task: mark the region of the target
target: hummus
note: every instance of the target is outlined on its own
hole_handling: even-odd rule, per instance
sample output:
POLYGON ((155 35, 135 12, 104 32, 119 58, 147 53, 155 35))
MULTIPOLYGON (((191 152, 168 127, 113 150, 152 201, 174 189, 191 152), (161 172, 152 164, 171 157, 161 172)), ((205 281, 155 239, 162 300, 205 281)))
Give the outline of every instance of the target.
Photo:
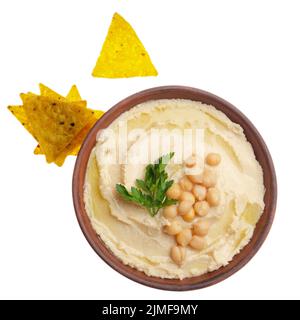
MULTIPOLYGON (((217 269, 228 264, 251 239, 256 224, 264 209, 264 196, 263 171, 255 157, 252 146, 247 140, 241 127, 230 120, 227 116, 210 105, 188 100, 169 99, 150 101, 136 106, 118 117, 108 128, 117 135, 119 122, 126 121, 128 133, 128 146, 126 150, 120 143, 116 146, 118 155, 130 157, 136 155, 139 150, 147 148, 144 141, 152 128, 178 129, 199 128, 203 130, 204 154, 215 151, 223 159, 216 169, 218 176, 216 187, 221 191, 220 204, 216 207, 211 207, 206 218, 212 223, 207 235, 205 247, 199 251, 187 246, 185 262, 179 266, 170 259, 170 249, 177 242, 174 238, 163 232, 163 227, 169 223, 160 211, 154 218, 143 208, 120 199, 115 190, 116 183, 121 183, 128 187, 133 185, 136 178, 142 177, 146 164, 116 164, 105 160, 114 153, 112 146, 105 137, 103 133, 99 133, 96 146, 91 154, 87 168, 84 195, 86 210, 94 229, 111 251, 125 264, 144 272, 148 275, 164 278, 184 278, 200 275, 217 269), (130 135, 137 128, 143 129, 145 133, 130 135)), ((168 175, 177 182, 183 174, 183 164, 173 163, 167 166, 168 175)), ((166 153, 158 145, 158 157, 166 153)), ((178 218, 187 226, 191 224, 178 218)), ((173 141, 172 148, 178 143, 173 141)), ((194 151, 194 146, 188 146, 194 151)), ((200 159, 204 155, 199 154, 200 159)))

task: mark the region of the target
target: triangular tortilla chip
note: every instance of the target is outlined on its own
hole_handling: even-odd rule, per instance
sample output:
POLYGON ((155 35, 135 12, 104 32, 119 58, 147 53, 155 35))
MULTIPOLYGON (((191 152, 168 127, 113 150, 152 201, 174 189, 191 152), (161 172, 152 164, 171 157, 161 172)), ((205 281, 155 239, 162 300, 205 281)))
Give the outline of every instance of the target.
MULTIPOLYGON (((82 100, 82 99, 76 85, 73 85, 70 90, 68 94, 65 98, 48 87, 41 83, 39 85, 41 95, 64 100, 73 101, 77 101, 82 100)), ((8 108, 12 113, 27 130, 27 131, 33 135, 31 126, 29 122, 28 121, 26 113, 23 107, 24 106, 8 106, 8 108)), ((38 155, 42 155, 43 153, 39 145, 38 144, 34 151, 34 154, 38 155)), ((72 151, 71 151, 70 155, 77 155, 77 151, 76 150, 72 151)), ((99 113, 103 114, 103 112, 101 111, 95 111, 95 113, 99 113)))
POLYGON ((44 96, 64 101, 78 101, 82 100, 82 99, 76 85, 73 85, 70 90, 66 97, 64 97, 48 87, 41 83, 39 84, 40 92, 41 96, 44 96))
POLYGON ((55 162, 58 166, 62 166, 67 156, 71 154, 77 155, 84 140, 86 136, 95 123, 96 119, 93 119, 95 120, 91 122, 83 128, 80 132, 71 142, 59 155, 55 160, 55 162))
MULTIPOLYGON (((104 111, 96 110, 91 110, 89 109, 93 115, 93 120, 75 137, 68 147, 63 150, 60 155, 56 158, 54 162, 59 166, 62 166, 65 160, 68 155, 72 155, 76 156, 77 155, 84 140, 87 134, 96 122, 104 113, 104 111)), ((77 88, 74 84, 66 97, 69 101, 73 101, 71 100, 77 101, 81 99, 81 97, 77 88)), ((41 149, 39 145, 35 148, 34 153, 36 155, 42 155, 44 154, 41 149)))
POLYGON ((140 76, 155 76, 158 74, 146 50, 131 26, 126 20, 117 13, 115 13, 110 26, 98 60, 94 69, 92 75, 96 77, 113 78, 120 78, 140 76))
POLYGON ((61 101, 42 96, 37 96, 33 97, 25 94, 21 94, 24 109, 26 113, 28 120, 31 125, 33 133, 39 143, 41 150, 45 155, 48 162, 53 162, 58 156, 71 142, 86 125, 88 123, 92 121, 93 115, 91 111, 86 108, 86 101, 70 102, 61 101))
MULTIPOLYGON (((104 112, 102 111, 87 109, 84 101, 81 106, 86 109, 86 111, 90 113, 91 119, 83 128, 63 150, 57 156, 54 161, 58 166, 62 165, 68 155, 77 155, 83 141, 85 137, 89 131, 93 126, 98 119, 102 116, 104 112)), ((74 84, 71 88, 67 96, 63 97, 51 89, 41 83, 40 85, 41 96, 50 97, 50 98, 52 104, 61 101, 65 102, 70 101, 74 101, 78 102, 82 99, 76 86, 74 84)), ((34 131, 23 106, 9 106, 8 108, 12 113, 34 138, 38 140, 36 136, 34 135, 34 131)), ((34 154, 39 155, 46 154, 41 148, 39 144, 34 150, 34 154)), ((30 93, 23 95, 30 99, 36 99, 37 95, 30 93)))
POLYGON ((92 112, 93 116, 92 121, 89 122, 81 131, 71 142, 60 154, 56 159, 55 162, 58 166, 62 166, 65 160, 68 155, 77 155, 86 136, 91 129, 97 121, 104 113, 103 111, 93 110, 88 109, 92 112))
POLYGON ((24 106, 8 106, 8 108, 11 112, 19 121, 25 128, 27 131, 33 135, 33 133, 31 125, 28 121, 28 119, 25 111, 23 107, 24 106))
POLYGON ((94 117, 95 115, 96 120, 100 119, 104 113, 104 111, 96 110, 92 110, 94 117))
MULTIPOLYGON (((44 154, 41 149, 39 145, 38 144, 34 150, 34 154, 37 155, 44 155, 44 154)), ((78 151, 76 150, 70 150, 68 154, 69 155, 76 156, 78 153, 78 151)), ((56 161, 57 160, 54 161, 57 165, 56 161)), ((60 157, 59 155, 58 157, 60 157)))
POLYGON ((40 95, 43 96, 48 97, 54 99, 65 101, 67 100, 66 98, 61 95, 57 93, 53 90, 41 83, 39 85, 40 91, 40 95))
POLYGON ((35 149, 34 150, 34 154, 37 155, 43 155, 42 151, 41 150, 40 145, 37 145, 35 149))
MULTIPOLYGON (((93 110, 91 110, 91 111, 93 115, 94 116, 92 121, 78 134, 66 149, 61 152, 61 153, 55 161, 55 162, 58 166, 68 155, 77 155, 79 151, 83 141, 86 135, 90 130, 96 122, 104 113, 103 111, 93 110)), ((42 155, 43 153, 39 145, 34 149, 34 154, 38 155, 42 155)))
MULTIPOLYGON (((82 129, 81 131, 71 142, 58 156, 55 160, 54 162, 59 166, 63 165, 65 160, 68 155, 77 155, 86 136, 91 129, 99 118, 103 115, 104 112, 100 111, 95 111, 91 110, 91 111, 94 115, 93 120, 82 129)), ((41 149, 38 144, 34 152, 36 154, 43 154, 41 149)))
POLYGON ((77 85, 73 85, 70 90, 67 96, 66 97, 67 100, 70 101, 77 101, 82 100, 82 99, 78 90, 76 86, 77 85))

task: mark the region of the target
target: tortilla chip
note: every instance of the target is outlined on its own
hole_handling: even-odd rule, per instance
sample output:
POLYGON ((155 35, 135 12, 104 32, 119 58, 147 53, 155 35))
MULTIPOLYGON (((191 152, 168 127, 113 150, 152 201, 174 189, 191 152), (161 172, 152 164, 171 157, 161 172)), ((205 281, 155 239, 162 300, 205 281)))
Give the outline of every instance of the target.
POLYGON ((40 83, 39 85, 40 91, 40 95, 43 96, 48 97, 54 99, 65 101, 67 101, 67 99, 61 95, 57 93, 48 87, 40 83))
MULTIPOLYGON (((56 98, 56 97, 60 99, 63 98, 63 100, 73 101, 77 101, 82 100, 82 99, 76 85, 73 85, 70 90, 68 94, 65 98, 54 91, 48 87, 42 84, 39 84, 40 90, 41 95, 48 96, 56 98)), ((38 144, 34 151, 34 154, 37 155, 43 155, 43 153, 39 145, 38 144)), ((73 155, 76 156, 78 152, 76 151, 78 150, 69 150, 69 155, 73 155)), ((56 163, 56 159, 55 162, 56 164, 60 165, 61 161, 58 161, 58 163, 56 163)))
POLYGON ((64 97, 48 87, 41 83, 39 84, 40 90, 41 97, 42 96, 44 96, 64 101, 78 101, 82 100, 82 99, 76 85, 73 85, 70 90, 67 96, 65 97, 64 97))
MULTIPOLYGON (((58 166, 62 166, 67 156, 71 155, 73 156, 77 156, 83 142, 87 134, 96 122, 104 113, 103 111, 93 110, 89 110, 91 111, 93 115, 93 119, 72 141, 58 156, 54 161, 58 166)), ((41 149, 39 145, 35 148, 34 153, 36 155, 42 155, 44 154, 41 149)), ((73 95, 77 102, 78 96, 78 95, 73 95)))
MULTIPOLYGON (((65 98, 43 84, 39 84, 40 89, 40 93, 41 95, 69 101, 77 101, 82 100, 79 92, 76 86, 77 85, 73 85, 70 90, 68 94, 65 98)), ((27 130, 27 131, 33 135, 31 126, 29 122, 28 121, 26 113, 23 107, 24 106, 8 106, 8 108, 12 113, 27 130)), ((43 153, 39 145, 38 144, 34 151, 34 154, 38 155, 42 155, 43 153)), ((77 155, 76 151, 72 151, 70 155, 77 155)), ((101 113, 102 116, 103 112, 101 111, 94 111, 97 113, 101 113)))
POLYGON ((89 110, 92 112, 93 116, 92 121, 87 124, 81 131, 71 142, 60 154, 55 160, 55 162, 58 166, 62 166, 65 160, 68 155, 78 155, 78 153, 85 138, 91 129, 97 121, 104 113, 103 111, 97 111, 89 110))
MULTIPOLYGON (((55 161, 54 161, 57 165, 61 166, 68 155, 71 155, 75 156, 77 155, 84 140, 87 134, 96 122, 99 118, 100 119, 104 112, 99 110, 93 110, 89 109, 93 115, 93 118, 91 122, 79 133, 65 150, 64 149, 55 161)), ((44 154, 41 149, 39 145, 35 148, 34 153, 36 155, 42 155, 44 154)), ((77 101, 78 96, 75 96, 75 97, 77 101)))
POLYGON ((82 99, 78 90, 76 86, 77 85, 73 85, 70 90, 67 96, 66 97, 67 100, 70 101, 77 101, 82 100, 82 99))
POLYGON ((32 131, 40 145, 41 151, 45 154, 47 162, 53 162, 58 156, 71 142, 86 125, 88 123, 92 121, 93 115, 91 111, 86 108, 86 102, 84 101, 71 102, 59 101, 58 100, 43 96, 32 96, 24 94, 21 94, 24 109, 32 128, 32 131))
MULTIPOLYGON (((74 136, 70 142, 61 150, 53 161, 60 167, 63 163, 68 155, 77 155, 82 143, 90 129, 91 129, 97 120, 103 115, 104 111, 93 110, 86 108, 86 101, 81 101, 82 99, 76 86, 72 86, 67 96, 63 97, 51 89, 44 85, 40 84, 41 97, 48 98, 47 103, 49 108, 54 110, 48 110, 48 113, 53 116, 52 112, 56 112, 61 117, 65 116, 65 112, 69 113, 68 108, 74 104, 80 103, 80 108, 83 108, 84 114, 88 114, 89 121, 85 123, 82 123, 82 128, 78 133, 74 132, 74 136), (64 102, 65 108, 67 111, 62 112, 57 112, 56 107, 60 102, 64 102)), ((9 106, 8 108, 34 138, 38 141, 40 137, 36 136, 32 125, 29 119, 24 106, 9 106)), ((22 99, 26 100, 34 105, 34 101, 40 97, 32 93, 22 94, 22 99)), ((34 149, 34 154, 39 155, 45 154, 44 148, 39 145, 34 149)), ((52 137, 57 135, 57 132, 50 132, 48 127, 46 127, 45 133, 52 137)), ((52 118, 49 122, 54 121, 52 118)), ((47 161, 50 161, 48 157, 47 161)))
POLYGON ((96 77, 113 78, 122 78, 140 76, 155 76, 158 74, 146 50, 133 29, 129 23, 117 13, 115 13, 110 26, 98 60, 94 69, 92 75, 96 77))
POLYGON ((96 110, 92 110, 94 117, 95 115, 96 120, 100 119, 104 113, 104 111, 96 110))
MULTIPOLYGON (((61 153, 56 159, 55 162, 57 165, 57 159, 59 163, 61 163, 61 159, 65 160, 65 158, 69 155, 77 155, 79 151, 83 141, 85 138, 87 134, 96 122, 103 114, 105 112, 99 111, 95 111, 91 110, 92 114, 94 111, 94 116, 91 122, 86 125, 82 130, 72 141, 61 153)), ((42 155, 43 153, 39 145, 34 149, 34 154, 38 155, 42 155)))
POLYGON ((71 154, 76 155, 77 155, 86 136, 95 123, 96 119, 93 120, 81 130, 81 131, 71 142, 59 155, 55 160, 55 162, 58 166, 62 166, 67 156, 71 154))
POLYGON ((28 119, 25 111, 23 107, 24 106, 8 106, 8 108, 11 112, 19 121, 26 129, 27 131, 33 135, 33 133, 31 125, 28 121, 28 119))
POLYGON ((37 145, 35 149, 34 150, 34 154, 37 155, 43 155, 42 151, 41 150, 40 145, 37 145))
MULTIPOLYGON (((44 155, 44 153, 42 151, 40 147, 40 145, 37 145, 34 151, 34 154, 37 155, 44 155)), ((71 150, 69 154, 70 155, 76 156, 78 153, 76 150, 71 150)), ((56 162, 55 160, 54 162, 56 162)))

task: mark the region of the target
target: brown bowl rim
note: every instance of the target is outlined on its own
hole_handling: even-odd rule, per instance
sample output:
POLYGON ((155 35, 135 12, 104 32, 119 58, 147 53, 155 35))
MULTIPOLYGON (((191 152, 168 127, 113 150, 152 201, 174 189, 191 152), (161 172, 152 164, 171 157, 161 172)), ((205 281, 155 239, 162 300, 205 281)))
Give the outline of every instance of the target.
POLYGON ((192 87, 172 85, 156 87, 141 91, 130 96, 121 101, 107 111, 96 123, 87 136, 82 145, 76 161, 73 175, 72 186, 73 202, 77 219, 81 229, 87 241, 98 255, 112 268, 124 276, 134 281, 147 286, 158 289, 176 291, 182 291, 200 289, 210 286, 226 279, 239 270, 249 262, 261 247, 269 232, 273 222, 276 210, 277 196, 277 183, 275 170, 271 156, 267 147, 261 135, 249 119, 240 111, 229 102, 209 92, 192 87), (112 253, 93 229, 84 207, 83 196, 83 189, 88 159, 92 150, 95 145, 97 132, 107 126, 122 113, 128 110, 139 103, 151 100, 164 99, 173 99, 172 98, 187 99, 198 101, 213 105, 219 110, 226 114, 231 120, 240 124, 243 128, 247 139, 251 136, 250 140, 257 158, 263 168, 264 174, 264 181, 266 188, 265 200, 266 206, 262 216, 256 226, 253 236, 247 246, 242 249, 231 261, 228 265, 212 272, 206 273, 205 275, 186 278, 182 280, 176 279, 164 279, 157 277, 149 276, 138 270, 125 264, 112 253), (254 146, 252 139, 255 139, 256 144, 254 146), (269 184, 266 187, 266 178, 269 184), (259 226, 263 218, 262 226, 259 226), (248 252, 244 253, 246 249, 248 252))

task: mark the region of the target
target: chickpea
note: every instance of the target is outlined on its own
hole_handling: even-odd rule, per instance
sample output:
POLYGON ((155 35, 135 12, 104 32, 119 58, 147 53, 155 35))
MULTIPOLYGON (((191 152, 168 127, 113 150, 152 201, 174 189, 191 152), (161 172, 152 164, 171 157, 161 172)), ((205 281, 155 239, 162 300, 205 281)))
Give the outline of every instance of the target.
POLYGON ((179 199, 179 198, 181 194, 181 189, 179 185, 180 184, 174 183, 167 191, 166 193, 168 198, 175 199, 175 200, 179 199))
POLYGON ((198 236, 202 236, 203 237, 207 235, 210 227, 210 222, 208 220, 204 220, 199 222, 198 222, 193 225, 193 234, 198 236))
POLYGON ((195 215, 195 212, 193 208, 192 208, 187 212, 189 213, 187 213, 182 216, 183 220, 187 221, 185 222, 190 222, 194 219, 195 215))
POLYGON ((194 203, 195 202, 195 198, 194 195, 190 192, 185 191, 181 194, 180 199, 182 201, 190 201, 194 203))
POLYGON ((172 206, 168 206, 164 208, 163 215, 165 218, 170 219, 175 218, 177 215, 177 206, 175 205, 170 205, 172 206))
POLYGON ((180 187, 183 189, 181 190, 188 191, 192 191, 193 185, 193 183, 185 176, 179 181, 180 187))
POLYGON ((185 259, 186 251, 184 247, 175 245, 175 246, 172 247, 170 253, 171 258, 176 264, 181 265, 185 259))
POLYGON ((191 229, 187 228, 185 229, 184 229, 179 233, 176 236, 176 240, 179 245, 184 246, 188 245, 192 238, 192 233, 191 229))
POLYGON ((200 175, 188 175, 189 180, 193 183, 197 183, 198 184, 202 183, 202 176, 200 175))
POLYGON ((191 201, 181 201, 178 206, 178 212, 180 215, 184 215, 184 214, 188 213, 188 211, 192 208, 193 204, 193 202, 191 201))
POLYGON ((206 157, 205 161, 206 161, 207 164, 211 166, 215 166, 219 165, 219 164, 221 161, 221 156, 217 153, 209 153, 206 157))
POLYGON ((210 207, 209 206, 208 202, 206 201, 197 201, 194 205, 194 209, 196 214, 201 217, 203 217, 207 215, 210 207))
POLYGON ((197 161, 196 162, 196 158, 194 155, 185 160, 185 166, 189 168, 193 167, 195 166, 197 161))
POLYGON ((212 206, 218 206, 220 202, 220 193, 218 189, 216 188, 209 188, 207 194, 207 200, 211 207, 212 206))
POLYGON ((207 190, 204 186, 198 185, 196 185, 194 186, 192 191, 194 195, 197 200, 204 200, 206 196, 207 190))
POLYGON ((202 250, 204 248, 205 244, 205 239, 202 237, 201 237, 194 235, 191 240, 189 244, 191 247, 197 250, 202 250))
POLYGON ((163 230, 163 231, 169 235, 175 235, 182 231, 182 227, 179 221, 172 221, 170 225, 166 225, 163 230))
POLYGON ((217 179, 216 173, 211 170, 206 169, 203 171, 202 178, 202 183, 205 187, 209 188, 210 187, 214 187, 216 185, 217 179))

